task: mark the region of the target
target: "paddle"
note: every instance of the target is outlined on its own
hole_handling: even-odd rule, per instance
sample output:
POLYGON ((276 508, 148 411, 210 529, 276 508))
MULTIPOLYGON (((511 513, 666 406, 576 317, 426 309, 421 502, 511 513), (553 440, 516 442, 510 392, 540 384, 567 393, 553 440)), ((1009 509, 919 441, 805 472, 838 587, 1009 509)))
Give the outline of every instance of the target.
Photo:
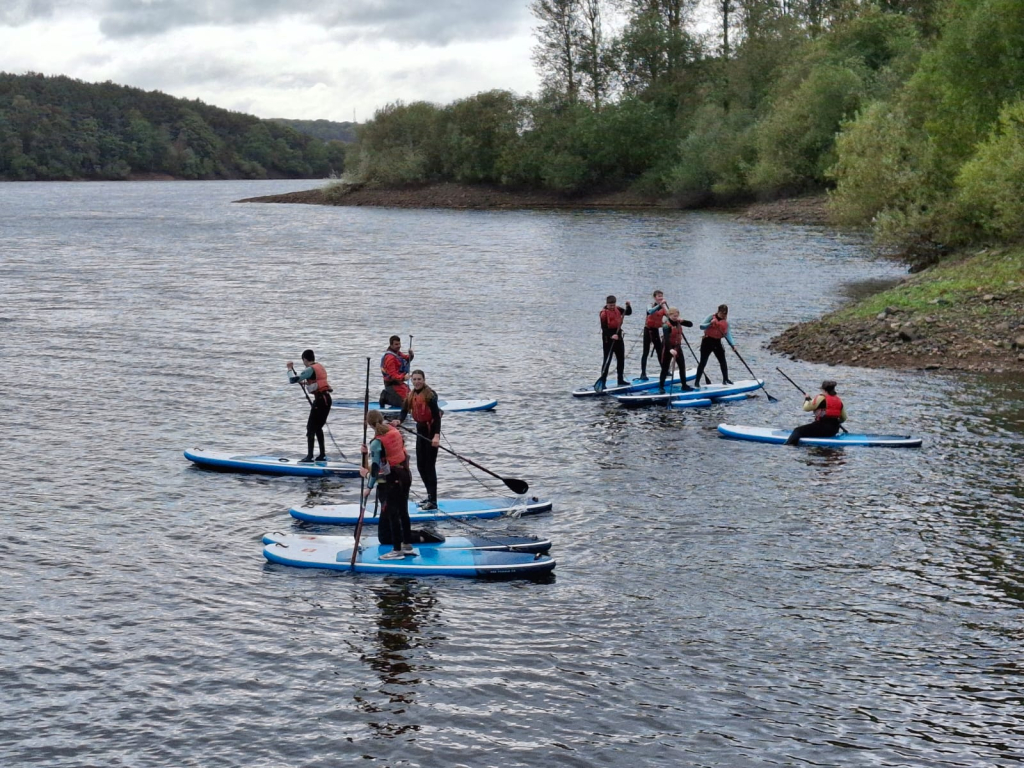
POLYGON ((598 380, 596 380, 593 386, 594 391, 600 393, 604 391, 605 387, 605 383, 612 355, 614 354, 614 341, 611 346, 603 364, 601 374, 598 380))
MULTIPOLYGON (((753 372, 733 344, 726 339, 727 342, 734 353, 739 358, 750 374, 755 380, 758 378, 753 372)), ((765 393, 769 402, 774 403, 779 402, 778 399, 770 395, 767 391, 762 380, 762 383, 760 387, 765 393)))
MULTIPOLYGON (((810 399, 808 393, 804 390, 778 367, 775 369, 788 381, 803 394, 805 398, 810 399)), ((840 428, 844 433, 848 433, 848 431, 845 427, 840 424, 840 428)))
MULTIPOLYGON (((684 334, 681 333, 682 337, 688 348, 698 365, 700 364, 699 359, 684 334)), ((681 383, 685 386, 685 364, 681 368, 681 383)), ((705 370, 704 375, 705 383, 710 386, 711 381, 705 370)), ((695 385, 700 386, 699 381, 695 381, 695 385)))
MULTIPOLYGON (((527 493, 529 489, 528 483, 523 480, 514 478, 505 478, 469 459, 444 446, 440 445, 438 447, 459 459, 502 481, 505 485, 517 495, 521 495, 527 493)), ((403 425, 399 425, 399 428, 424 440, 428 441, 432 441, 431 437, 423 435, 412 429, 403 425)))
MULTIPOLYGON (((366 507, 366 503, 364 494, 366 483, 366 477, 361 477, 359 513, 355 530, 353 550, 349 566, 354 569, 359 548, 359 544, 366 507)), ((362 446, 367 446, 367 421, 369 397, 370 357, 366 358, 366 371, 364 397, 364 412, 362 446)), ((364 468, 367 464, 367 454, 363 453, 362 462, 364 468)))

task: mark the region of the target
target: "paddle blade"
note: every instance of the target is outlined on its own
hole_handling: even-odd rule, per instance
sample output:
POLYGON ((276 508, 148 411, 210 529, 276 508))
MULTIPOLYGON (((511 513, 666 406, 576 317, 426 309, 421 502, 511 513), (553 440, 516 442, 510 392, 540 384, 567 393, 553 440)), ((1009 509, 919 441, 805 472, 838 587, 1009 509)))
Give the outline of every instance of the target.
POLYGON ((598 379, 594 384, 593 388, 595 392, 600 393, 604 391, 605 387, 605 383, 604 379, 598 379))
POLYGON ((529 486, 527 482, 523 480, 514 478, 501 478, 507 487, 517 495, 522 495, 527 493, 529 489, 529 486))

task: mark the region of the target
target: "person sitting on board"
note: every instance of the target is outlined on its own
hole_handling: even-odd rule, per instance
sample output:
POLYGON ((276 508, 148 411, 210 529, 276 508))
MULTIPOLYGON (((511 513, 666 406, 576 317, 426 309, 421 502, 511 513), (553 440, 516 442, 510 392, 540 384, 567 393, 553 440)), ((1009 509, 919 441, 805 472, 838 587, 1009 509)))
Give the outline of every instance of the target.
POLYGON ((728 317, 728 308, 727 304, 721 304, 715 313, 707 317, 701 322, 700 327, 704 332, 700 347, 700 358, 697 369, 695 382, 699 385, 705 368, 711 354, 715 355, 721 367, 723 385, 729 385, 733 383, 728 377, 728 367, 722 342, 722 338, 726 339, 730 345, 735 348, 735 343, 729 330, 728 317))
POLYGON ((664 321, 663 338, 659 387, 659 393, 665 394, 665 383, 671 366, 674 362, 680 370, 681 391, 688 391, 692 389, 686 382, 686 375, 685 360, 682 350, 683 334, 682 327, 692 327, 693 323, 688 320, 680 320, 678 308, 669 308, 664 321))
POLYGON ((815 421, 805 425, 799 426, 792 431, 786 442, 787 445, 798 445, 801 438, 810 437, 834 437, 840 430, 841 424, 847 420, 846 408, 836 393, 836 382, 832 380, 824 380, 821 385, 822 392, 813 398, 806 395, 802 410, 815 413, 815 421))
POLYGON ((668 309, 668 305, 661 290, 654 290, 653 295, 653 303, 647 310, 647 314, 643 334, 640 381, 647 381, 646 368, 652 346, 656 357, 660 362, 662 354, 661 332, 664 318, 668 309))
POLYGON ((409 388, 406 381, 414 355, 412 348, 406 353, 401 352, 401 337, 394 335, 389 338, 389 346, 382 357, 380 363, 380 368, 384 383, 384 387, 379 398, 380 407, 389 406, 401 408, 405 399, 409 393, 409 388))
MULTIPOLYGON (((613 350, 617 361, 617 386, 624 386, 628 384, 624 378, 624 365, 625 351, 621 331, 624 317, 633 314, 629 300, 625 302, 625 308, 617 306, 617 299, 613 294, 606 297, 606 305, 599 313, 602 336, 604 364, 608 364, 610 351, 613 350)), ((607 376, 607 368, 603 367, 602 372, 601 383, 603 389, 607 376)))
POLYGON ((391 423, 396 426, 402 422, 411 413, 416 425, 416 459, 417 469, 427 492, 427 501, 419 505, 420 510, 437 510, 437 477, 436 464, 439 450, 442 412, 439 407, 436 393, 426 384, 424 371, 420 370, 413 370, 411 378, 413 389, 404 401, 399 419, 391 423))
POLYGON ((299 383, 307 393, 312 395, 311 408, 306 427, 307 455, 300 462, 310 462, 314 460, 313 453, 314 437, 318 443, 319 453, 315 461, 326 461, 324 433, 323 429, 332 406, 332 399, 330 394, 333 390, 328 383, 326 371, 322 364, 315 362, 314 350, 308 349, 302 353, 302 362, 306 366, 300 374, 295 374, 293 363, 288 360, 286 367, 291 373, 289 383, 299 383))
POLYGON ((369 410, 365 423, 373 429, 374 435, 368 446, 364 445, 361 450, 369 455, 369 467, 360 467, 360 475, 367 480, 363 495, 367 497, 379 482, 383 487, 381 493, 382 505, 378 530, 378 537, 381 544, 393 546, 392 551, 379 556, 383 560, 399 559, 419 554, 411 545, 411 525, 408 508, 409 491, 411 486, 411 476, 402 434, 398 429, 386 423, 379 410, 369 410))

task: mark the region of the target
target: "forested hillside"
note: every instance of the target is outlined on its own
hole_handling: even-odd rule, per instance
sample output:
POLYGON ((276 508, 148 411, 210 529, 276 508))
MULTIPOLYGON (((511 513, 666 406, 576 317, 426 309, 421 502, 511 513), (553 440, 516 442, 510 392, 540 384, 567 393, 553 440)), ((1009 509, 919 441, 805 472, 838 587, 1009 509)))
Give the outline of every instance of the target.
POLYGON ((444 106, 422 102, 388 105, 363 127, 351 169, 359 181, 393 186, 431 181, 480 182, 512 188, 553 190, 569 195, 603 190, 629 190, 648 197, 674 197, 682 206, 781 196, 832 188, 831 206, 836 219, 852 223, 874 222, 879 234, 895 242, 953 242, 985 237, 1012 238, 1024 234, 1024 6, 1020 0, 703 0, 534 0, 531 7, 539 25, 534 58, 545 87, 536 98, 500 91, 476 94, 444 106), (624 21, 613 35, 608 31, 613 7, 624 21))
POLYGON ((353 122, 337 122, 324 119, 310 120, 305 120, 278 118, 270 118, 272 122, 290 127, 301 133, 326 141, 339 141, 351 144, 357 140, 357 124, 353 122))
POLYGON ((155 92, 108 83, 90 84, 62 76, 0 74, 0 180, 125 179, 134 174, 162 174, 189 179, 242 178, 319 178, 343 171, 345 145, 313 138, 279 123, 155 92))

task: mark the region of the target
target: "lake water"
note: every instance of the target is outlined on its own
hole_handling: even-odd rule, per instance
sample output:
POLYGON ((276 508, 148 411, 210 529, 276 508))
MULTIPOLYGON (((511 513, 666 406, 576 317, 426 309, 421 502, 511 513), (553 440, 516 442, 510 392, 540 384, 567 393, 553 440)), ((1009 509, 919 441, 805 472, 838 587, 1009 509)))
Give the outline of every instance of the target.
MULTIPOLYGON (((902 269, 871 257, 860 238, 807 227, 755 224, 712 213, 554 211, 464 212, 234 204, 237 199, 316 186, 314 182, 0 184, 0 359, 3 540, 0 561, 0 765, 81 767, 386 765, 391 766, 1006 766, 1024 763, 1024 388, 1019 381, 818 366, 772 356, 762 346, 778 331, 839 305, 853 281, 893 279, 902 269), (538 582, 386 578, 267 565, 260 551, 264 531, 297 529, 286 510, 295 504, 355 501, 358 482, 220 474, 193 468, 181 455, 186 447, 304 454, 305 399, 284 379, 284 363, 311 346, 328 370, 337 396, 361 397, 367 356, 376 364, 390 334, 415 335, 416 362, 442 397, 496 397, 496 412, 445 417, 452 448, 554 500, 552 514, 478 523, 486 532, 534 532, 554 539, 555 576, 538 582), (613 402, 573 400, 568 391, 595 381, 601 360, 597 315, 608 292, 642 309, 656 287, 695 321, 726 301, 739 350, 775 397, 685 412, 623 410, 613 402), (805 422, 800 394, 773 370, 778 365, 807 389, 835 377, 856 431, 914 433, 926 439, 922 450, 781 448, 719 439, 717 423, 788 426, 805 422)), ((487 495, 481 483, 442 452, 441 495, 487 495)), ((360 417, 335 411, 329 425, 343 451, 358 452, 360 417)), ((639 336, 640 317, 627 320, 627 348, 639 336)), ((733 380, 746 373, 730 354, 733 380)))

